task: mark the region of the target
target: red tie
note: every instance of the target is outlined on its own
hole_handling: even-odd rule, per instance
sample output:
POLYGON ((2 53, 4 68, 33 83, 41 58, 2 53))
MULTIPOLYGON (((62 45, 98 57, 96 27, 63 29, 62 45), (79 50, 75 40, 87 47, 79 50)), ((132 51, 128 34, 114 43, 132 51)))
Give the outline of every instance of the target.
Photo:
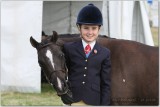
POLYGON ((89 44, 85 47, 84 52, 85 50, 85 54, 88 54, 91 50, 91 48, 89 44))

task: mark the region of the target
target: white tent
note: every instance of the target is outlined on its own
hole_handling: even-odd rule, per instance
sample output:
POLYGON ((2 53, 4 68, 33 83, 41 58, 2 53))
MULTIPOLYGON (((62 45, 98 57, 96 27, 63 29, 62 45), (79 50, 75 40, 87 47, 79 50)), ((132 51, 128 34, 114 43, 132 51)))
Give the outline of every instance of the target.
POLYGON ((103 11, 104 19, 106 19, 108 20, 104 20, 104 26, 106 34, 107 34, 111 37, 120 39, 124 39, 137 41, 145 44, 153 46, 154 45, 150 28, 149 24, 149 20, 147 14, 147 12, 144 6, 145 5, 145 1, 107 1, 103 1, 103 9, 104 11, 103 11))
POLYGON ((40 41, 40 37, 42 29, 42 2, 40 1, 4 1, 2 2, 1 3, 1 91, 9 91, 30 92, 40 92, 41 90, 40 85, 41 87, 40 80, 40 69, 38 64, 37 57, 36 49, 34 49, 31 45, 29 40, 30 36, 35 36, 33 37, 40 41))
POLYGON ((93 3, 102 11, 104 19, 104 25, 101 30, 100 34, 108 35, 115 38, 122 39, 135 40, 149 45, 153 45, 152 35, 149 27, 149 23, 147 14, 144 6, 144 2, 140 1, 80 1, 2 1, 1 4, 1 90, 4 91, 34 92, 40 92, 40 76, 40 68, 38 64, 36 51, 31 45, 29 41, 30 36, 33 36, 36 40, 40 41, 41 35, 41 31, 44 30, 47 34, 51 35, 53 30, 54 30, 61 34, 72 33, 78 33, 76 25, 76 18, 78 13, 81 8, 89 3, 93 3))

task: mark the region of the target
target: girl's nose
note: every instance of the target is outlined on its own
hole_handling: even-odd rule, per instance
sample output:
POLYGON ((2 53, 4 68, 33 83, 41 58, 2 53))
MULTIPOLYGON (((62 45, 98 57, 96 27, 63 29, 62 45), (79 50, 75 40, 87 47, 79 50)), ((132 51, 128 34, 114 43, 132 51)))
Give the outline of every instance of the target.
POLYGON ((90 30, 89 28, 88 33, 90 35, 93 33, 91 28, 90 30))

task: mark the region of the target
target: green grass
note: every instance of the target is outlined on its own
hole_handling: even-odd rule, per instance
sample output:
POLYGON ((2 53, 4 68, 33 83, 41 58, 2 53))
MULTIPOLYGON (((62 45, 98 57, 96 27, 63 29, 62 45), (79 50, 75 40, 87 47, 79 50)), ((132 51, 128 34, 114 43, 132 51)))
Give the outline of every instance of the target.
POLYGON ((4 106, 62 106, 63 103, 62 102, 60 98, 61 97, 58 97, 55 91, 51 86, 52 85, 46 84, 42 84, 42 92, 40 93, 27 93, 11 92, 1 92, 1 105, 4 106))
POLYGON ((159 42, 158 33, 158 28, 154 27, 152 27, 151 30, 153 38, 154 44, 155 46, 159 46, 159 42))

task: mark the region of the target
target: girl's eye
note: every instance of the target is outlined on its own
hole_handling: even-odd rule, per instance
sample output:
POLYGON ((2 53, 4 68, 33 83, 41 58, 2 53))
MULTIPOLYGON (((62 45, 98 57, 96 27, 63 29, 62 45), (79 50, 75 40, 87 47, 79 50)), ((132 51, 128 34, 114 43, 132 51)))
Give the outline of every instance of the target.
POLYGON ((88 29, 88 27, 83 28, 86 29, 88 29))
POLYGON ((93 27, 92 30, 96 30, 97 28, 98 27, 93 27))

